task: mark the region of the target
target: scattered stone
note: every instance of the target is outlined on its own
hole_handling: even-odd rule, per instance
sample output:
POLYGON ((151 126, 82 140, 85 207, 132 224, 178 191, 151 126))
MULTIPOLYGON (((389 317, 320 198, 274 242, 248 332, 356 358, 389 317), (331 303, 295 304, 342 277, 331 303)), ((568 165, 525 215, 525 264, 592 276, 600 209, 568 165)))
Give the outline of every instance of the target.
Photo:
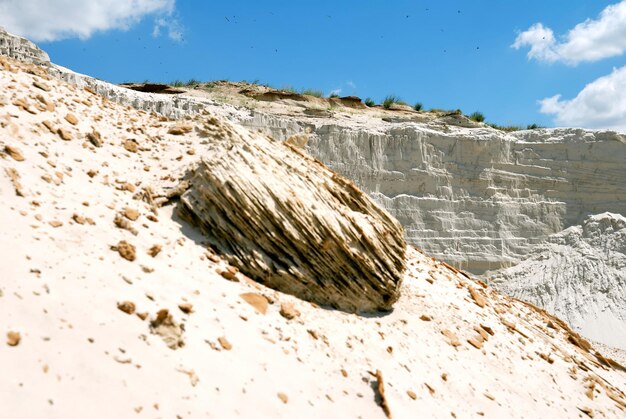
POLYGON ((232 266, 228 266, 224 269, 218 268, 217 273, 218 273, 224 278, 230 281, 237 282, 238 282, 237 274, 239 270, 236 267, 232 266))
POLYGON ((124 149, 125 149, 130 152, 135 153, 138 151, 138 143, 133 139, 128 139, 124 141, 123 144, 124 149))
POLYGON ((482 349, 483 345, 483 341, 481 337, 480 336, 476 336, 476 337, 469 338, 467 341, 473 346, 477 349, 482 349))
POLYGON ((190 303, 182 303, 178 305, 178 307, 183 313, 187 314, 191 314, 193 311, 193 305, 190 303))
POLYGON ((174 135, 183 135, 183 134, 191 132, 193 128, 193 126, 188 124, 181 124, 171 127, 168 131, 168 133, 174 135))
POLYGON ((445 329, 440 332, 447 338, 448 338, 448 343, 453 346, 457 347, 461 345, 461 343, 456 334, 451 331, 447 329, 445 329))
POLYGON ((63 128, 59 128, 57 129, 57 133, 63 141, 71 141, 73 138, 72 134, 68 131, 63 128))
POLYGON ((135 313, 136 307, 134 303, 129 301, 124 301, 117 304, 117 308, 121 311, 127 314, 131 315, 135 313))
POLYGON ((129 261, 134 261, 136 258, 136 250, 135 246, 131 244, 124 240, 121 240, 116 247, 116 249, 121 257, 129 261))
POLYGON ((225 350, 230 350, 232 349, 232 345, 224 336, 218 338, 218 342, 219 342, 221 347, 225 350))
POLYGON ((16 147, 11 146, 9 145, 5 145, 5 152, 12 158, 16 161, 20 162, 25 160, 25 159, 21 151, 16 147))
POLYGON ((385 395, 384 381, 382 373, 380 370, 376 370, 376 374, 369 372, 376 378, 377 382, 377 387, 376 385, 378 400, 379 398, 379 404, 383 410, 387 418, 391 419, 392 416, 388 402, 385 395))
POLYGON ((64 119, 68 122, 73 125, 77 125, 78 123, 78 119, 74 114, 68 113, 65 117, 64 119))
POLYGON ((148 254, 152 257, 154 258, 155 257, 161 252, 162 248, 162 246, 157 244, 155 244, 148 250, 148 254))
POLYGON ((103 143, 102 140, 101 135, 98 131, 94 130, 92 132, 87 134, 87 139, 96 147, 102 147, 103 143))
POLYGON ((289 320, 297 317, 301 314, 295 307, 293 303, 289 302, 283 302, 285 303, 281 303, 280 314, 285 318, 289 320))
POLYGON ((432 317, 428 315, 424 314, 420 316, 420 319, 423 321, 432 321, 432 317))
POLYGON ((196 371, 190 370, 178 369, 178 371, 185 374, 189 377, 191 385, 194 387, 198 384, 199 380, 199 378, 195 372, 196 371))
POLYGON ((470 286, 469 288, 469 292, 474 301, 479 307, 483 308, 486 304, 486 300, 482 293, 475 288, 470 286))
POLYGON ((42 90, 48 92, 51 90, 51 87, 37 80, 33 82, 33 86, 42 90))
POLYGON ((135 209, 128 207, 126 207, 123 211, 124 216, 128 219, 132 221, 136 221, 139 217, 139 212, 135 209))
POLYGON ((284 403, 287 404, 288 402, 288 396, 284 393, 281 392, 277 393, 278 398, 284 403))
POLYGON ((114 224, 119 228, 127 230, 131 232, 132 234, 137 235, 138 231, 134 228, 130 222, 120 214, 118 214, 120 213, 116 214, 114 220, 114 224))
POLYGON ((25 197, 25 192, 23 191, 22 186, 20 180, 20 176, 16 169, 12 168, 5 168, 5 172, 10 179, 15 191, 16 195, 21 197, 25 197))
POLYGON ((268 301, 266 297, 262 295, 255 293, 244 293, 239 295, 241 298, 253 307, 260 313, 264 315, 266 314, 268 306, 268 301))
POLYGON ((63 224, 62 222, 57 220, 52 220, 54 221, 50 221, 48 224, 54 228, 57 228, 62 226, 63 224))
POLYGON ((417 394, 410 390, 407 390, 407 394, 412 400, 416 400, 417 398, 417 394))
POLYGON ((72 220, 78 224, 83 225, 85 224, 87 220, 86 221, 85 217, 81 216, 78 214, 74 213, 72 216, 72 220))
POLYGON ((21 334, 18 332, 13 331, 9 331, 7 334, 7 345, 12 346, 16 346, 20 343, 21 339, 21 334))
POLYGON ((151 332, 160 336, 170 349, 174 350, 184 346, 184 342, 182 336, 184 330, 182 326, 175 322, 173 318, 167 309, 162 309, 157 314, 155 319, 151 321, 150 328, 151 332))

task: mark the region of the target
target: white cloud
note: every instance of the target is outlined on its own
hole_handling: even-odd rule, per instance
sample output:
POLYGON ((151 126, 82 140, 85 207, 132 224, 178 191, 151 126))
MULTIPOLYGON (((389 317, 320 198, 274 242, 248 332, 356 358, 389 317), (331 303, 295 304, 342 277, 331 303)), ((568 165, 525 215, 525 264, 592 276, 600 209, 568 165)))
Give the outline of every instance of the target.
POLYGON ((542 113, 555 115, 555 123, 560 126, 571 126, 589 128, 600 128, 611 129, 626 132, 626 66, 614 69, 612 73, 590 83, 571 100, 562 100, 560 94, 540 101, 542 113))
POLYGON ((10 32, 23 36, 35 41, 52 41, 77 37, 83 39, 89 38, 96 32, 117 29, 126 30, 146 16, 151 15, 155 16, 155 30, 158 35, 163 27, 173 39, 181 37, 180 25, 172 16, 175 6, 175 0, 0 0, 0 25, 10 32))
POLYGON ((340 95, 342 91, 342 89, 341 88, 337 88, 335 89, 330 91, 330 95, 340 95))
POLYGON ((621 55, 626 51, 626 0, 617 3, 606 7, 595 20, 589 19, 577 25, 558 41, 555 37, 553 31, 539 23, 533 25, 526 31, 519 34, 512 47, 518 49, 529 46, 528 58, 549 62, 561 61, 571 65, 586 61, 590 62, 621 55))

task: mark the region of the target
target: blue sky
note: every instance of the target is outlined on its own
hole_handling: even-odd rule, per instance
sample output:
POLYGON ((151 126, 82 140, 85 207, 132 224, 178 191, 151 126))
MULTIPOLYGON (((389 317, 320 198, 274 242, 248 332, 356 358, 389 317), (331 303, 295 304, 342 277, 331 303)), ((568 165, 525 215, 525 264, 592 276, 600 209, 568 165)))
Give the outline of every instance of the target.
MULTIPOLYGON (((533 122, 553 127, 565 113, 563 100, 575 98, 588 84, 626 65, 623 54, 573 63, 558 59, 526 57, 532 41, 517 49, 511 47, 518 35, 539 22, 550 28, 560 40, 573 28, 588 19, 597 19, 602 10, 618 1, 549 0, 505 1, 500 0, 450 1, 263 1, 232 0, 227 2, 180 0, 134 0, 146 11, 98 30, 55 35, 30 32, 26 24, 22 29, 14 22, 4 22, 0 12, 0 24, 32 38, 60 40, 38 42, 50 55, 53 62, 111 82, 203 79, 260 80, 279 87, 315 88, 328 92, 341 88, 341 95, 353 94, 379 101, 387 94, 396 94, 409 103, 422 102, 426 108, 461 109, 468 114, 479 109, 492 123, 525 125, 533 122), (539 100, 561 94, 557 115, 542 113, 539 100), (159 34, 155 33, 155 23, 160 23, 159 34), (151 2, 160 4, 152 9, 151 2)), ((594 125, 574 118, 570 125, 594 125)), ((114 8, 118 0, 108 0, 114 8)), ((35 3, 39 0, 20 0, 35 3)))

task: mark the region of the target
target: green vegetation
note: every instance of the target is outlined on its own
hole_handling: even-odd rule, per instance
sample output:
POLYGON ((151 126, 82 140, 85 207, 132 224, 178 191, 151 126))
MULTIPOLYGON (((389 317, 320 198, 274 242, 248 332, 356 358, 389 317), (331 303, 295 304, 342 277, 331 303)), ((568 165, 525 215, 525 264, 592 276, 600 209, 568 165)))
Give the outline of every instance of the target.
POLYGON ((366 98, 364 102, 366 106, 371 107, 377 106, 376 105, 376 104, 370 97, 366 98))
POLYGON ((545 128, 545 127, 540 126, 535 123, 528 125, 526 129, 529 130, 531 130, 545 128))
POLYGON ((324 93, 322 91, 314 89, 302 89, 300 94, 312 96, 320 98, 324 97, 324 93))
POLYGON ((403 100, 399 97, 394 95, 389 95, 384 98, 382 106, 386 109, 390 109, 390 107, 394 104, 402 105, 406 105, 406 102, 402 101, 403 100))
POLYGON ((191 86, 198 86, 201 82, 197 80, 192 78, 193 79, 189 79, 185 84, 185 85, 190 87, 191 86))
POLYGON ((507 126, 503 126, 492 123, 487 123, 487 125, 495 129, 506 132, 510 132, 519 131, 523 129, 523 127, 519 126, 511 125, 507 126))
POLYGON ((485 117, 483 113, 476 111, 478 112, 473 112, 473 113, 469 115, 469 119, 470 119, 476 122, 483 122, 485 121, 485 117))
POLYGON ((339 98, 339 94, 338 94, 334 92, 332 92, 331 94, 330 92, 329 98, 339 98))
POLYGON ((419 102, 418 102, 413 106, 414 110, 419 111, 421 111, 423 107, 423 104, 419 102))
POLYGON ((170 85, 174 87, 182 87, 186 84, 180 80, 176 80, 170 83, 170 85))

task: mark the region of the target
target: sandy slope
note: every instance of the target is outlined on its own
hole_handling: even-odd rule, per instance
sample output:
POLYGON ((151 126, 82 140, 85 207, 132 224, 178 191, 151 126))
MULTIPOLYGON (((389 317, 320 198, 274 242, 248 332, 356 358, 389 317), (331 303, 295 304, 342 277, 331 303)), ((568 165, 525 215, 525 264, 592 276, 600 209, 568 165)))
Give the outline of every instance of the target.
POLYGON ((503 296, 411 248, 408 271, 395 310, 387 315, 365 317, 322 308, 261 286, 236 273, 234 282, 217 274, 226 264, 203 247, 202 237, 176 217, 173 204, 157 209, 143 200, 146 186, 157 192, 176 184, 186 167, 202 152, 207 142, 194 131, 179 136, 167 132, 179 123, 110 103, 89 92, 49 79, 37 68, 0 58, 0 151, 0 221, 0 249, 2 272, 0 279, 0 370, 0 406, 5 417, 385 417, 378 388, 384 388, 386 404, 394 417, 477 417, 577 417, 592 414, 599 418, 624 416, 626 373, 601 358, 563 324, 535 308, 503 296), (169 336, 171 349, 150 324, 159 310, 168 309, 173 323, 158 329, 169 336), (113 249, 122 239, 136 247, 136 260, 128 261, 113 249), (280 314, 289 302, 300 314, 291 320, 280 314), (104 146, 95 148, 85 134, 98 131, 104 146), (125 314, 117 305, 132 301, 138 314, 125 314), (241 297, 245 293, 257 294, 256 308, 241 297), (64 128, 73 138, 62 140, 57 128, 64 128), (162 249, 154 258, 147 253, 156 244, 162 249), (113 222, 119 212, 118 224, 138 231, 136 235, 113 222), (50 120, 52 131, 41 122, 50 120))

